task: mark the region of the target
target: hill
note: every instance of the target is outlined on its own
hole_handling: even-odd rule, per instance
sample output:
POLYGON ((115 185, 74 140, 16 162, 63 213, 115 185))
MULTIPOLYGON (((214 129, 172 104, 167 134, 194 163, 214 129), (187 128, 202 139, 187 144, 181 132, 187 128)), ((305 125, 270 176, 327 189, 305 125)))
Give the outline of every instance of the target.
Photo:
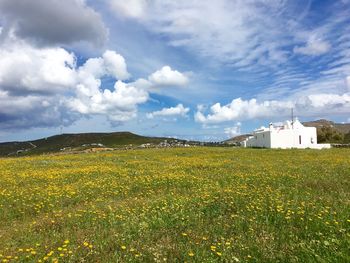
POLYGON ((323 119, 321 119, 319 120, 306 122, 302 123, 306 126, 310 127, 315 127, 319 129, 323 127, 329 127, 333 128, 341 133, 346 134, 350 132, 350 123, 335 123, 335 122, 323 119))
POLYGON ((250 134, 241 134, 243 135, 239 135, 224 141, 226 143, 232 145, 239 145, 239 143, 243 141, 250 136, 252 135, 250 134))
POLYGON ((131 145, 135 146, 139 146, 143 144, 158 144, 166 140, 170 142, 178 141, 183 142, 182 140, 176 140, 172 138, 150 137, 141 136, 130 132, 114 132, 112 133, 89 133, 67 134, 57 135, 32 141, 18 142, 12 142, 0 143, 0 156, 37 154, 76 150, 82 150, 90 148, 118 148, 131 145))
POLYGON ((316 127, 317 129, 317 136, 318 142, 323 143, 350 143, 350 123, 335 123, 335 122, 323 119, 320 119, 320 120, 305 122, 302 124, 308 127, 316 127))

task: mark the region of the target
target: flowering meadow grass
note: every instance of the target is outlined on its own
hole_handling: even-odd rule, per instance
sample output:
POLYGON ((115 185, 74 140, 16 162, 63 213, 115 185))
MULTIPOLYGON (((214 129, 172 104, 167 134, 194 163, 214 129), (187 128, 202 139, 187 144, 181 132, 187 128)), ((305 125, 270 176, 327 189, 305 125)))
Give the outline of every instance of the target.
POLYGON ((102 153, 52 156, 41 156, 0 159, 0 262, 314 262, 350 262, 350 149, 312 150, 270 150, 197 147, 193 148, 152 149, 106 152, 102 153))

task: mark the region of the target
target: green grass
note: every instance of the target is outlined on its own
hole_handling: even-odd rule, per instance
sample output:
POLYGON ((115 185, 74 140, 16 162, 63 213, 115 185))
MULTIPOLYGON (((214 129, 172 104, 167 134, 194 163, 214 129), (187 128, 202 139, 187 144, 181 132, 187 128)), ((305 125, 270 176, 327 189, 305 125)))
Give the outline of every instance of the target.
POLYGON ((55 261, 62 262, 267 262, 350 262, 350 149, 312 150, 271 150, 220 148, 198 148, 132 150, 103 153, 57 156, 41 156, 0 159, 0 261, 21 262, 55 261))

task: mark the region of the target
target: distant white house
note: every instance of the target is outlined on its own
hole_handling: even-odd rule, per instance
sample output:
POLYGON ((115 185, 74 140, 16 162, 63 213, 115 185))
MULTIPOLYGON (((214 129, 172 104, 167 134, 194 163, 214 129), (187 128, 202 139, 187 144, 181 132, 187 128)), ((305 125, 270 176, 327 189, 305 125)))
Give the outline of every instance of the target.
POLYGON ((240 143, 244 147, 276 148, 286 149, 291 148, 297 148, 302 149, 307 148, 320 149, 329 148, 332 146, 329 144, 317 144, 317 132, 315 127, 307 127, 303 126, 297 118, 295 121, 286 121, 283 125, 277 126, 271 123, 268 128, 263 127, 259 129, 254 131, 252 135, 240 143))

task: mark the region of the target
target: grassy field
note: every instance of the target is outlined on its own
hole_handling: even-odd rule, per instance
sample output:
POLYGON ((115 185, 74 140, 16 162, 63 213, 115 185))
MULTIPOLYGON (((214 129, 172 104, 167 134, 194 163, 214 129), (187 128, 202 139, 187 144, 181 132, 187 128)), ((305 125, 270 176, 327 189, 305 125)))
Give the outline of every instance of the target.
POLYGON ((119 151, 104 153, 0 159, 0 262, 205 262, 350 262, 350 149, 312 150, 271 150, 216 148, 180 148, 176 149, 154 149, 119 151))

